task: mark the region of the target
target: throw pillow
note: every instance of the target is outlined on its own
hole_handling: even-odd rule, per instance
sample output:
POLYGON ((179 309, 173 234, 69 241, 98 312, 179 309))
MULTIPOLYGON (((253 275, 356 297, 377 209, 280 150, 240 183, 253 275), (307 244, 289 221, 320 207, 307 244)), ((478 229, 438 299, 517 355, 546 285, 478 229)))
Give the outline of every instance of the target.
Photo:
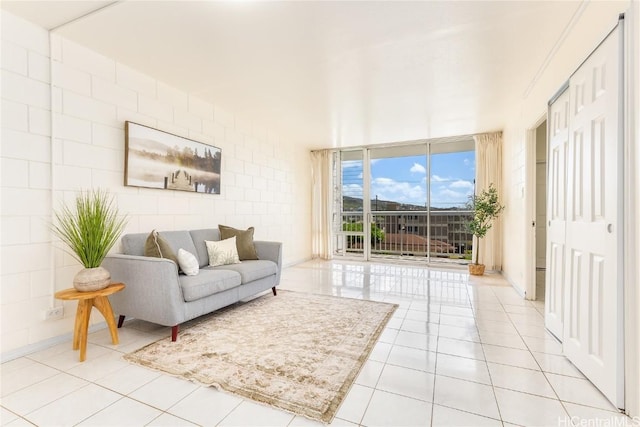
POLYGON ((155 230, 153 230, 148 237, 145 243, 144 255, 150 257, 165 258, 173 260, 178 265, 178 260, 175 253, 174 253, 166 239, 165 239, 155 230))
POLYGON ((199 263, 195 256, 191 253, 181 248, 179 248, 177 256, 178 262, 182 271, 188 276, 194 276, 198 274, 199 270, 199 263))
POLYGON ((222 225, 219 225, 221 240, 227 239, 235 236, 238 253, 240 260, 259 260, 255 247, 253 239, 254 227, 250 227, 246 230, 241 230, 222 225))
POLYGON ((209 258, 209 266, 216 266, 240 263, 236 245, 236 236, 228 239, 217 241, 205 241, 209 258))

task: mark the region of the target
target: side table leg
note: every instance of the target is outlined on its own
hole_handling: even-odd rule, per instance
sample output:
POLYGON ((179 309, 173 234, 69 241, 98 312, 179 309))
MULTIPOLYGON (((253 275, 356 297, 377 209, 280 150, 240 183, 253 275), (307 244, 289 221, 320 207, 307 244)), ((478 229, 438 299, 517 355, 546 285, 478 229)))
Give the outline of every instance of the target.
POLYGON ((80 349, 80 360, 81 362, 85 361, 86 357, 86 352, 88 333, 88 327, 90 316, 91 310, 93 305, 91 299, 84 299, 78 301, 78 311, 76 321, 76 326, 78 323, 78 319, 80 319, 79 331, 78 338, 80 349))
POLYGON ((108 298, 104 296, 98 296, 94 298, 93 304, 102 314, 105 319, 110 331, 112 342, 116 346, 119 342, 115 320, 114 314, 108 298))
POLYGON ((79 350, 80 346, 81 333, 83 321, 83 313, 82 300, 78 301, 74 326, 73 342, 72 346, 73 350, 79 350))

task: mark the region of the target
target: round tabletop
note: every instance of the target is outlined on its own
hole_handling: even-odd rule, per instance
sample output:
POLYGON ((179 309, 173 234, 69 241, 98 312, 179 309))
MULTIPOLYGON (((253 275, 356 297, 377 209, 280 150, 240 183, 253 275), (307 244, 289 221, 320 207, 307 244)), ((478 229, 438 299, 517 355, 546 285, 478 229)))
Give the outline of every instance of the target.
POLYGON ((121 283, 113 283, 105 288, 99 290, 93 291, 82 292, 75 289, 76 288, 71 288, 56 292, 55 297, 56 299, 67 300, 73 300, 92 299, 99 296, 107 296, 117 292, 125 288, 125 284, 121 283))

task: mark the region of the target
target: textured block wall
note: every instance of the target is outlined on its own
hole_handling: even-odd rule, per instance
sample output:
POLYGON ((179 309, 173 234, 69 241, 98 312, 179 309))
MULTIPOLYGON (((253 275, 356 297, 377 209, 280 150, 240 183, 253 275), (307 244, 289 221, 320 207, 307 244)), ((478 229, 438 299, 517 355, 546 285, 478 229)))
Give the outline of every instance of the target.
MULTIPOLYGON (((81 267, 53 241, 48 228, 53 209, 58 209, 62 200, 72 201, 79 189, 107 188, 114 196, 120 210, 130 216, 126 232, 213 227, 223 224, 239 227, 255 226, 257 239, 283 241, 284 261, 289 264, 310 258, 310 156, 303 144, 284 139, 249 118, 238 117, 221 106, 210 104, 71 41, 2 12, 2 205, 1 338, 2 354, 70 332, 76 303, 65 303, 65 320, 42 321, 42 310, 62 302, 53 299, 54 292, 71 286, 71 279, 81 267), (124 123, 128 120, 220 147, 222 151, 221 195, 210 195, 124 186, 124 123)), ((98 313, 91 318, 93 323, 103 321, 98 313)))

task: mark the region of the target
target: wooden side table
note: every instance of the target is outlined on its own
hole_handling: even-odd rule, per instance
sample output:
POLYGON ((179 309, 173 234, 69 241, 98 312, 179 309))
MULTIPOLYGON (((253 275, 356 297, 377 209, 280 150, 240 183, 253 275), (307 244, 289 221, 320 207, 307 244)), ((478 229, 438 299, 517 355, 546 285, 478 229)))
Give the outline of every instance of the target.
POLYGON ((105 288, 97 291, 81 292, 73 288, 66 289, 55 293, 55 298, 62 300, 78 300, 78 304, 75 321, 73 343, 73 349, 76 350, 80 349, 80 361, 85 362, 89 320, 92 307, 96 307, 104 317, 110 330, 112 341, 114 345, 119 343, 118 338, 114 315, 108 297, 108 295, 118 292, 125 288, 124 283, 114 283, 105 288))

